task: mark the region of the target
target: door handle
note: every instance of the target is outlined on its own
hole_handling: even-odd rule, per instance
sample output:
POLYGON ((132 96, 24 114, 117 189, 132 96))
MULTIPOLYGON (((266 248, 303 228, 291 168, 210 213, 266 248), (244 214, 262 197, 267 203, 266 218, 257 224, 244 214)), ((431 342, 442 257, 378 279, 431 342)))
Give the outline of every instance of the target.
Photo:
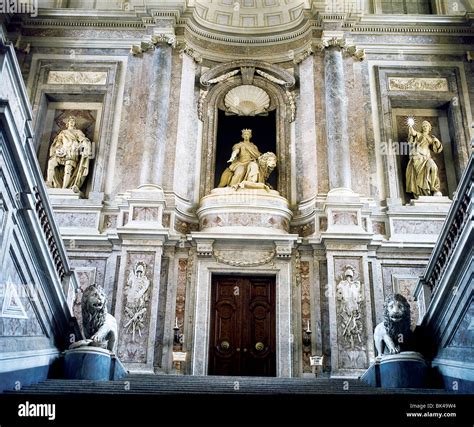
POLYGON ((262 351, 265 347, 265 345, 261 342, 257 342, 255 345, 255 349, 258 351, 262 351))
POLYGON ((230 348, 230 344, 229 342, 224 340, 224 341, 221 342, 220 347, 223 350, 228 350, 230 348))

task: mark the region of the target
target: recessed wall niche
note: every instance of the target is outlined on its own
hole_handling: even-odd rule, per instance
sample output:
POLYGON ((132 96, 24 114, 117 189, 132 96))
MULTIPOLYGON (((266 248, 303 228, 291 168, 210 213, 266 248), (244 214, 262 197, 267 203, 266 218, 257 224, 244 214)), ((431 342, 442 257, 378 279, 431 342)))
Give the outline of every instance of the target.
POLYGON ((430 121, 432 128, 430 134, 435 136, 443 145, 442 153, 434 154, 431 150, 431 155, 438 167, 442 194, 451 198, 469 158, 469 131, 468 98, 463 89, 464 70, 455 66, 449 67, 441 66, 414 66, 408 70, 396 65, 392 66, 374 66, 377 95, 380 135, 379 156, 385 170, 384 180, 386 197, 390 204, 408 204, 414 198, 412 194, 406 192, 406 166, 409 160, 407 142, 408 127, 405 120, 410 116, 416 120, 415 130, 420 131, 423 120, 430 121))
POLYGON ((54 140, 62 130, 66 129, 67 121, 69 117, 74 117, 76 124, 75 128, 82 131, 87 138, 91 141, 92 154, 89 161, 89 172, 81 188, 80 189, 83 197, 87 197, 92 187, 95 158, 98 151, 98 143, 100 139, 100 126, 102 115, 102 110, 103 104, 100 102, 47 102, 46 112, 44 118, 44 125, 41 134, 41 142, 38 149, 38 158, 45 181, 47 177, 48 162, 50 158, 50 152, 51 146, 54 140))
POLYGON ((392 122, 394 126, 394 135, 398 144, 399 152, 397 156, 398 176, 399 180, 400 192, 405 203, 409 203, 413 196, 412 194, 406 192, 406 171, 409 160, 408 133, 407 118, 410 117, 415 120, 414 130, 421 132, 421 126, 423 121, 428 121, 432 127, 430 134, 436 137, 442 143, 443 149, 440 153, 435 153, 431 150, 431 156, 438 168, 438 173, 440 181, 440 190, 443 195, 452 198, 457 185, 455 172, 453 162, 453 149, 448 124, 447 114, 445 110, 427 109, 393 109, 392 112, 393 117, 392 122))

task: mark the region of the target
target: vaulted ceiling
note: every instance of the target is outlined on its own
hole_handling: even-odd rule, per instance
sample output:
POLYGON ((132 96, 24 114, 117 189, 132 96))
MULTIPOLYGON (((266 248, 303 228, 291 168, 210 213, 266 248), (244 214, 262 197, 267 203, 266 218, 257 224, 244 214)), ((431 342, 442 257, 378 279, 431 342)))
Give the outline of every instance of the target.
POLYGON ((303 17, 303 8, 308 6, 308 0, 195 0, 195 19, 204 25, 227 32, 241 33, 260 33, 280 31, 293 27, 299 23, 303 17))

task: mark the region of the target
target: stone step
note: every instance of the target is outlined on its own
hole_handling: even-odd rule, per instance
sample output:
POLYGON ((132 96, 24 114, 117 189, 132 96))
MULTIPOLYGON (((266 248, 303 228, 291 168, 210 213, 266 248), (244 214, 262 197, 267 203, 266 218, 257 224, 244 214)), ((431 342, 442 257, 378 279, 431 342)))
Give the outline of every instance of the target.
POLYGON ((383 389, 371 387, 357 379, 295 378, 242 377, 163 375, 140 374, 130 374, 118 381, 102 381, 80 380, 50 379, 40 383, 24 387, 19 391, 11 391, 7 393, 16 394, 81 394, 166 395, 188 394, 231 395, 239 394, 244 395, 321 395, 325 394, 338 395, 409 394, 450 394, 443 389, 383 389))

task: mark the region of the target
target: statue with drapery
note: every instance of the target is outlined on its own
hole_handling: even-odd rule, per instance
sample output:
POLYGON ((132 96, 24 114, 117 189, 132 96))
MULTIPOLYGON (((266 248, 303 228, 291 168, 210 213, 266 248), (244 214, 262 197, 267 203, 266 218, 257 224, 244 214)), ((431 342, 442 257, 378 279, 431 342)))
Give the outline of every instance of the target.
POLYGON ((234 189, 245 188, 270 190, 271 186, 266 182, 270 174, 275 169, 277 162, 276 154, 269 152, 261 154, 257 146, 250 140, 252 133, 252 129, 242 129, 242 136, 243 140, 232 147, 232 154, 228 161, 229 165, 222 174, 218 187, 230 187, 234 189))

